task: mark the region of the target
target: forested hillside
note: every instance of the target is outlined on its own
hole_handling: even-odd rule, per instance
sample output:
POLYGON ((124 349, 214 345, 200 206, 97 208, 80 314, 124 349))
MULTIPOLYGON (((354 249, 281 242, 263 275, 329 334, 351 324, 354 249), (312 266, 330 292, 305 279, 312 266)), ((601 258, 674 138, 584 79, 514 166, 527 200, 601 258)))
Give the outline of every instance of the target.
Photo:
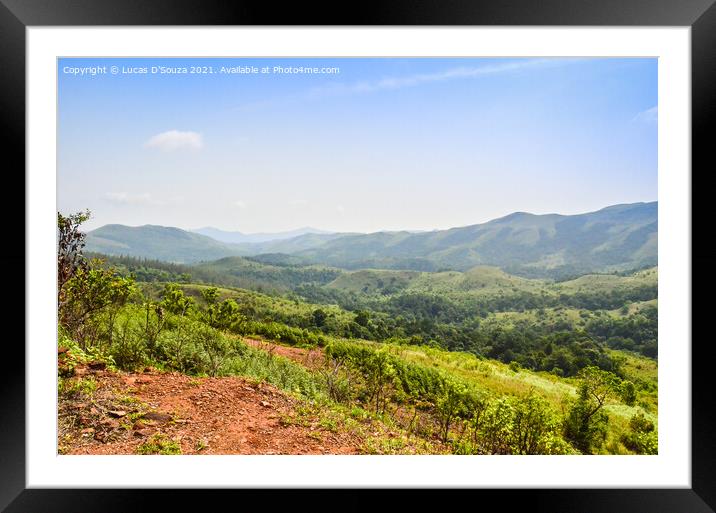
POLYGON ((314 265, 279 255, 258 258, 232 257, 192 266, 162 261, 162 253, 147 259, 84 253, 82 226, 86 215, 58 216, 61 240, 74 241, 59 246, 60 448, 65 453, 261 453, 269 450, 292 454, 301 449, 286 440, 303 440, 307 452, 404 454, 423 453, 486 454, 649 454, 657 452, 657 268, 587 275, 561 281, 520 277, 493 266, 477 265, 464 271, 352 270, 314 265), (243 434, 242 410, 249 411, 272 435, 243 434), (202 404, 218 394, 228 398, 206 410, 202 404))
POLYGON ((426 271, 466 271, 478 265, 491 265, 520 276, 562 279, 588 273, 632 270, 657 265, 657 202, 610 206, 599 211, 578 215, 536 215, 519 212, 483 224, 426 232, 381 232, 369 234, 305 233, 296 237, 259 242, 231 244, 179 229, 153 226, 132 227, 108 225, 88 233, 87 250, 113 255, 124 255, 160 259, 180 263, 192 263, 239 255, 260 257, 264 254, 290 254, 294 262, 319 264, 348 269, 362 269, 369 268, 426 271))

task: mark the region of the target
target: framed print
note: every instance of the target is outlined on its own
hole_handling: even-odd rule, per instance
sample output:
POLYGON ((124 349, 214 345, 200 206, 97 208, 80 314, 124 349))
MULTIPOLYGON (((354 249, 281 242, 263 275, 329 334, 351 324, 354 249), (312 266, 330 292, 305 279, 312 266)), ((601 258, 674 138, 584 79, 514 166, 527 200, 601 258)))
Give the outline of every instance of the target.
MULTIPOLYGON (((479 6, 466 2, 445 7, 383 6, 351 20, 288 10, 269 14, 246 2, 235 6, 95 3, 86 6, 5 1, 2 9, 3 89, 7 150, 26 171, 26 349, 7 372, 3 419, 3 505, 8 511, 125 509, 155 497, 165 505, 183 503, 190 487, 198 494, 256 494, 251 488, 305 488, 304 497, 328 497, 325 488, 340 489, 355 504, 373 488, 405 488, 417 505, 428 488, 514 500, 547 511, 713 511, 714 443, 706 339, 692 328, 709 303, 694 299, 692 285, 707 290, 709 272, 694 273, 694 231, 709 214, 692 209, 701 190, 692 183, 709 159, 706 131, 713 124, 716 10, 709 2, 619 5, 479 6)), ((8 269, 21 266, 17 251, 6 258, 8 269)))

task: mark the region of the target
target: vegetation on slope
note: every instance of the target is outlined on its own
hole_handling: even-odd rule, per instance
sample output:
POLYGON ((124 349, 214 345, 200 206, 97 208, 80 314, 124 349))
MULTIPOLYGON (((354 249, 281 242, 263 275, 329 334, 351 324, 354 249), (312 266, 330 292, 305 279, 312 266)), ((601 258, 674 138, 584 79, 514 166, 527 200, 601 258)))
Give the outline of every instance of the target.
MULTIPOLYGON (((516 318, 500 324, 497 311, 471 312, 472 305, 430 294, 398 293, 375 299, 370 294, 356 299, 377 309, 348 311, 338 306, 321 306, 294 299, 281 299, 253 292, 192 284, 180 286, 171 283, 137 284, 133 275, 123 275, 106 263, 85 261, 77 244, 58 253, 58 266, 68 278, 60 287, 60 328, 81 352, 104 359, 125 370, 149 365, 193 375, 246 375, 265 380, 307 398, 323 397, 337 407, 362 407, 424 439, 443 441, 456 453, 539 454, 574 453, 653 453, 656 449, 656 384, 636 355, 611 350, 589 333, 589 325, 608 341, 615 334, 634 329, 634 315, 643 315, 645 326, 651 327, 650 310, 596 313, 594 319, 575 318, 568 327, 516 318), (319 368, 302 368, 288 362, 279 363, 242 343, 236 336, 253 335, 290 344, 325 347, 325 359, 319 368), (438 346, 470 351, 466 353, 447 353, 438 346), (499 358, 507 364, 490 361, 484 357, 499 358), (611 321, 589 324, 605 316, 611 321), (372 338, 381 344, 361 339, 372 338), (634 369, 645 370, 640 376, 634 369)), ((82 239, 77 230, 84 218, 57 216, 61 234, 82 239)))
POLYGON ((229 256, 285 253, 303 262, 355 270, 371 268, 424 271, 466 271, 478 265, 493 265, 511 273, 527 277, 562 279, 587 273, 628 270, 657 264, 657 202, 613 206, 594 212, 577 215, 536 215, 518 212, 483 224, 428 232, 380 232, 368 234, 323 234, 307 233, 293 238, 256 243, 229 244, 199 234, 178 229, 155 226, 130 227, 118 225, 108 225, 90 232, 87 249, 113 255, 127 255, 153 258, 182 263, 213 260, 229 256))

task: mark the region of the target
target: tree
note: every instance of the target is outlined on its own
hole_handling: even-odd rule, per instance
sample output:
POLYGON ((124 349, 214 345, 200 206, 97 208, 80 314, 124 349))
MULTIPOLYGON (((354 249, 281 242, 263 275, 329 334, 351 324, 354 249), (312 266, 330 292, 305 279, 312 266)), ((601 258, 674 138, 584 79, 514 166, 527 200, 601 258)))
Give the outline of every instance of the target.
POLYGON ((565 437, 573 443, 582 453, 590 453, 601 446, 605 439, 608 417, 603 410, 605 403, 611 398, 625 398, 629 401, 634 399, 634 389, 611 372, 605 371, 593 366, 589 366, 581 370, 578 375, 579 380, 578 398, 570 410, 565 421, 565 437))
POLYGON ((354 320, 357 324, 363 327, 367 327, 369 323, 370 317, 370 313, 364 310, 360 310, 356 312, 356 314, 354 320))
POLYGON ((172 313, 177 315, 184 316, 193 303, 193 299, 186 297, 184 293, 176 283, 169 283, 164 286, 163 297, 161 304, 163 308, 172 313))
POLYGON ((86 269, 87 263, 82 253, 85 243, 85 234, 79 231, 80 225, 89 219, 91 215, 89 209, 66 217, 57 211, 58 221, 58 268, 58 309, 62 310, 66 301, 66 285, 71 278, 76 274, 79 269, 86 269))
POLYGON ((239 313, 239 308, 234 299, 227 299, 217 305, 212 305, 210 308, 213 312, 211 316, 211 320, 210 325, 221 330, 227 330, 236 322, 241 319, 241 315, 239 313))
POLYGON ((467 393, 467 387, 463 384, 451 379, 447 379, 443 382, 441 392, 436 401, 436 411, 440 427, 440 434, 443 441, 447 442, 451 425, 454 419, 461 414, 465 406, 463 398, 467 393))
POLYGON ((207 304, 208 305, 213 305, 217 302, 219 294, 217 287, 208 287, 201 290, 202 297, 207 304))
MULTIPOLYGON (((74 271, 74 275, 67 281, 64 287, 64 297, 60 313, 60 324, 69 331, 84 349, 89 341, 95 339, 96 323, 93 322, 97 315, 111 307, 118 308, 124 305, 131 294, 135 290, 133 277, 118 276, 114 268, 104 268, 101 260, 94 260, 85 266, 80 266, 74 271)), ((116 312, 112 311, 110 315, 110 330, 116 312)))
POLYGON ((325 311, 319 308, 313 311, 312 316, 313 324, 317 327, 323 327, 327 318, 327 315, 325 311))
POLYGON ((557 434, 558 424, 556 417, 546 401, 531 391, 527 396, 515 401, 514 410, 512 441, 514 453, 526 455, 535 454, 547 454, 551 453, 550 443, 558 440, 557 434))

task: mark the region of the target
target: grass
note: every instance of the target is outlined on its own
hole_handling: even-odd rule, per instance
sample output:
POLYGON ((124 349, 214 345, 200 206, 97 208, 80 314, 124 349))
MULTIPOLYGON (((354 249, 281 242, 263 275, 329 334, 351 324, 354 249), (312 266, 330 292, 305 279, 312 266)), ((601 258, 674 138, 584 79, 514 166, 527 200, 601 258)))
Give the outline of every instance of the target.
POLYGON ((325 397, 325 387, 321 379, 301 365, 281 356, 271 354, 246 345, 236 339, 235 343, 239 354, 225 362, 221 373, 225 375, 238 375, 248 377, 258 381, 272 384, 283 390, 303 397, 312 399, 325 397))
POLYGON ((95 393, 99 386, 95 379, 91 376, 79 379, 71 378, 58 378, 58 394, 72 396, 83 396, 90 397, 95 393))
POLYGON ((177 455, 182 454, 181 448, 178 442, 175 440, 170 439, 164 435, 159 433, 154 435, 147 441, 139 445, 136 450, 136 453, 142 455, 177 455))

